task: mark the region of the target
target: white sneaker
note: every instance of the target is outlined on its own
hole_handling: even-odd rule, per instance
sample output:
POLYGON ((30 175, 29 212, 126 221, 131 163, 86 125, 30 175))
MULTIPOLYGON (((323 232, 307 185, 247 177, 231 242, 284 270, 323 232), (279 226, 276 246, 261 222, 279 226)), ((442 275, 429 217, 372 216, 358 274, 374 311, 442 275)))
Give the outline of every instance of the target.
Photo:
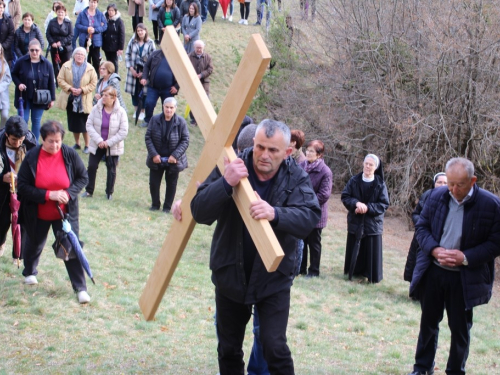
POLYGON ((226 18, 223 13, 222 18, 222 19, 226 19, 226 18))
POLYGON ((245 20, 244 19, 240 19, 238 22, 238 24, 243 24, 245 20))
POLYGON ((78 291, 77 297, 80 304, 85 304, 89 302, 90 301, 90 297, 86 291, 80 291, 79 293, 78 291))
POLYGON ((141 112, 139 115, 138 120, 144 120, 145 116, 145 112, 141 112))
POLYGON ((248 20, 245 19, 243 23, 243 25, 248 25, 248 20))
POLYGON ((27 285, 34 285, 38 284, 38 283, 37 279, 35 275, 31 275, 26 277, 25 278, 24 283, 27 285))
POLYGON ((231 22, 233 21, 233 18, 231 14, 228 18, 228 21, 231 22))

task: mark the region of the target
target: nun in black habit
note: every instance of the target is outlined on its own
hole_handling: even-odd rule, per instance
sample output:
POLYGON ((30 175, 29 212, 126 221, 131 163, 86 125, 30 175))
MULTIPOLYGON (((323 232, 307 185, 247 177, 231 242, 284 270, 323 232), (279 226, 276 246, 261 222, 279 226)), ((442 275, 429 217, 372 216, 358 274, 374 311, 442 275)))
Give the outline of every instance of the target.
POLYGON ((350 179, 342 192, 341 197, 342 202, 348 211, 347 219, 348 229, 344 270, 345 274, 367 277, 369 283, 379 283, 383 278, 382 238, 384 214, 390 204, 387 189, 384 180, 381 162, 375 154, 368 154, 365 158, 363 164, 363 171, 350 179), (359 243, 359 253, 357 249, 356 243, 359 243))

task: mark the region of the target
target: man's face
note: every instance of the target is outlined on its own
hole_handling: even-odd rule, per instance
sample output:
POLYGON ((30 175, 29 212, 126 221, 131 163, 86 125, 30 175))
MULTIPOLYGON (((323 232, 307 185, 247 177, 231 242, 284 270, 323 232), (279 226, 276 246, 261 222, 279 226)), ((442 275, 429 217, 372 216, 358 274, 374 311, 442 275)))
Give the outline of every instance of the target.
POLYGON ((17 150, 23 143, 23 142, 25 138, 24 136, 20 138, 10 135, 7 135, 7 142, 10 148, 15 149, 17 150))
POLYGON ((163 109, 165 117, 165 118, 168 122, 173 116, 174 115, 176 110, 176 106, 171 103, 167 103, 163 105, 163 109))
POLYGON ((448 188, 451 193, 458 202, 461 202, 467 195, 475 183, 478 177, 474 176, 473 175, 470 179, 467 175, 467 171, 460 165, 456 165, 446 170, 447 184, 448 188))
POLYGON ((196 43, 194 49, 196 54, 199 55, 203 54, 204 50, 204 46, 202 44, 198 43, 196 43))
POLYGON ((265 134, 265 129, 260 129, 256 134, 254 139, 253 162, 254 169, 260 181, 264 181, 273 177, 277 172, 283 160, 287 158, 291 153, 292 149, 285 140, 283 134, 278 130, 271 138, 267 138, 265 134))

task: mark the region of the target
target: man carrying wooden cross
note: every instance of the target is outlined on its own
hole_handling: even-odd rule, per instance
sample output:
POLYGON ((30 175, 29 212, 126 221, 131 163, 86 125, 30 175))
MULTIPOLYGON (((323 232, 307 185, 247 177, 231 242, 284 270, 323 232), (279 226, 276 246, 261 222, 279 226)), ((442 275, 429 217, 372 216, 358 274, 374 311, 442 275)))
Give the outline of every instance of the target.
POLYGON ((216 168, 198 190, 191 203, 192 214, 196 222, 209 225, 217 221, 211 247, 210 266, 215 287, 216 300, 219 366, 221 375, 245 374, 242 347, 246 325, 250 318, 253 304, 257 310, 260 320, 260 336, 265 357, 271 374, 294 374, 294 366, 290 351, 286 343, 286 331, 289 313, 291 284, 294 276, 297 237, 304 239, 320 219, 321 211, 307 174, 289 157, 291 153, 289 128, 283 123, 271 120, 263 120, 257 128, 253 149, 246 149, 239 158, 226 165, 224 176, 216 168), (276 271, 268 273, 232 197, 233 188, 247 176, 258 198, 249 208, 251 217, 256 220, 269 220, 285 255, 276 271))

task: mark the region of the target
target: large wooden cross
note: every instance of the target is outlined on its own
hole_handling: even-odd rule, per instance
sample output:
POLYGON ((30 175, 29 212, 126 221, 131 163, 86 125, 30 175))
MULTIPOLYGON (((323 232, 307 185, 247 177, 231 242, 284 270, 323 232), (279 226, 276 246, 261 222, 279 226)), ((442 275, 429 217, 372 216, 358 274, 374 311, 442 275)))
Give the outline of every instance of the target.
MULTIPOLYGON (((168 26, 162 40, 161 47, 196 119, 205 140, 205 144, 182 201, 182 221, 173 221, 139 301, 139 305, 146 320, 153 319, 195 225, 190 208, 190 203, 196 192, 197 186, 196 182, 205 180, 216 165, 223 174, 225 157, 230 161, 236 160, 236 154, 231 146, 256 92, 269 63, 271 57, 260 34, 252 35, 220 111, 217 116, 189 59, 173 26, 168 26)), ((245 177, 234 189, 233 198, 268 272, 275 271, 284 255, 283 251, 268 221, 252 219, 249 212, 251 202, 257 199, 249 181, 245 177)))

